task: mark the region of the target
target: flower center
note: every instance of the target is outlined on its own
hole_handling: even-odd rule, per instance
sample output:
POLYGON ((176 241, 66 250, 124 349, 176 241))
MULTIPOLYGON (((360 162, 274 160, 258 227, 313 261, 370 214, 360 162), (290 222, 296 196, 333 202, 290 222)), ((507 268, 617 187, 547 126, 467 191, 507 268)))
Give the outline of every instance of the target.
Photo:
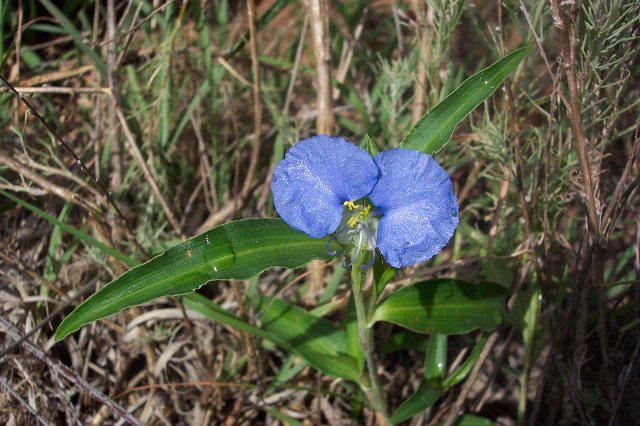
MULTIPOLYGON (((357 203, 356 200, 349 200, 344 202, 344 212, 340 226, 332 238, 336 240, 341 244, 355 248, 351 255, 351 261, 347 263, 343 260, 344 266, 350 266, 362 250, 367 250, 372 251, 371 259, 367 265, 361 267, 366 268, 371 266, 375 260, 376 255, 375 252, 377 246, 376 239, 377 230, 379 219, 373 206, 368 200, 364 199, 357 203)), ((336 253, 328 251, 329 243, 326 250, 331 256, 336 253)))
POLYGON ((372 205, 368 203, 364 202, 361 204, 356 204, 354 200, 344 201, 343 205, 345 206, 345 212, 343 218, 343 222, 345 217, 347 218, 346 223, 351 229, 356 228, 359 223, 365 223, 369 222, 373 219, 375 219, 373 214, 371 214, 372 209, 372 205))

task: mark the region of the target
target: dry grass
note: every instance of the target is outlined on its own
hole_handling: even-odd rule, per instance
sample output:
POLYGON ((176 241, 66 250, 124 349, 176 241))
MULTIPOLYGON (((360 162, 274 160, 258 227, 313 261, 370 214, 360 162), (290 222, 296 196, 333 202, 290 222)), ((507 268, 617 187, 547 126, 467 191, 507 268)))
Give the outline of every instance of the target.
MULTIPOLYGON (((640 182, 640 66, 638 62, 640 2, 632 0, 567 2, 534 0, 490 1, 392 1, 330 3, 327 28, 317 0, 300 3, 272 0, 180 2, 67 2, 67 24, 44 2, 0 2, 0 76, 0 188, 96 240, 88 245, 49 218, 0 197, 0 418, 2 424, 294 424, 373 424, 376 419, 353 384, 325 377, 308 366, 295 370, 300 360, 258 339, 185 310, 178 299, 162 299, 88 326, 57 345, 51 339, 56 326, 78 301, 127 269, 127 259, 108 251, 105 246, 140 261, 195 233, 235 218, 274 216, 269 189, 272 169, 293 142, 318 130, 360 140, 366 132, 385 148, 394 146, 420 114, 438 102, 467 76, 523 43, 535 43, 536 49, 500 92, 464 122, 438 158, 451 172, 461 204, 461 224, 453 243, 436 261, 403 272, 390 286, 396 288, 411 280, 440 276, 496 281, 511 287, 514 320, 493 332, 471 375, 410 424, 453 424, 459 414, 478 414, 501 424, 634 424, 640 414, 636 396, 640 386, 640 204, 638 194, 640 182), (520 322, 528 310, 528 328, 520 322)), ((210 284, 199 291, 243 318, 255 320, 248 294, 258 291, 312 307, 337 270, 335 263, 315 265, 306 271, 269 270, 252 280, 210 284)), ((422 376, 425 337, 417 336, 409 346, 381 355, 381 377, 391 406, 395 408, 415 390, 422 376)), ((477 335, 449 339, 450 370, 460 364, 477 335)), ((330 320, 343 321, 349 287, 342 281, 335 292, 330 320)), ((381 348, 400 329, 385 324, 375 330, 381 348)))

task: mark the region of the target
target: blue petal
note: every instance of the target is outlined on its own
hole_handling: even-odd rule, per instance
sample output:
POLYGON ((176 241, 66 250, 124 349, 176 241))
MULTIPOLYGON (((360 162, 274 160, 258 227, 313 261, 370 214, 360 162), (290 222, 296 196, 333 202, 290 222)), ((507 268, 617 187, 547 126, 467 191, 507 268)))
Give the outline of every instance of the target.
POLYGON ((300 141, 288 151, 283 161, 279 163, 274 172, 271 186, 276 210, 287 224, 315 238, 323 237, 335 231, 340 224, 343 212, 343 202, 350 200, 356 200, 368 194, 376 183, 379 172, 371 156, 355 145, 341 138, 319 135, 314 137, 300 141))
POLYGON ((427 260, 439 252, 451 238, 458 224, 458 206, 449 175, 431 156, 407 149, 397 148, 378 154, 374 159, 381 173, 378 183, 368 197, 382 215, 377 231, 377 244, 386 261, 396 268, 412 265, 427 260))

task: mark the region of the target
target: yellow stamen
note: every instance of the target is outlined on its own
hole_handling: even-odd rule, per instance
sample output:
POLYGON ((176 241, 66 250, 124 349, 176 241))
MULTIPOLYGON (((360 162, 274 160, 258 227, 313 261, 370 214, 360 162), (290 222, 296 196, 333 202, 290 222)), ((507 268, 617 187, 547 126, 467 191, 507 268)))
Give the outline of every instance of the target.
POLYGON ((357 225, 358 221, 358 216, 356 216, 354 215, 347 220, 347 224, 350 228, 354 228, 357 225))
POLYGON ((358 213, 362 216, 366 216, 370 213, 372 206, 370 205, 368 205, 360 212, 358 213))
POLYGON ((361 207, 352 200, 348 200, 350 201, 345 201, 343 204, 351 211, 355 209, 359 209, 361 207))

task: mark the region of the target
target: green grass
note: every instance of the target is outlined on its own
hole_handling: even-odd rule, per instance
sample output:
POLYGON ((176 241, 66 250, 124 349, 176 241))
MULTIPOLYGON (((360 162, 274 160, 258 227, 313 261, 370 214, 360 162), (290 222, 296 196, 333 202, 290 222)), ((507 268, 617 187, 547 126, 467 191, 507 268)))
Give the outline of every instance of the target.
MULTIPOLYGON (((425 10, 415 11, 411 1, 387 2, 331 2, 331 65, 338 70, 352 42, 356 44, 343 82, 334 81, 336 133, 359 143, 367 133, 381 150, 398 146, 412 125, 418 64, 425 64, 424 107, 433 107, 470 76, 524 43, 535 47, 510 81, 513 107, 501 88, 457 127, 450 142, 433 156, 451 172, 457 194, 465 191, 456 238, 438 258, 394 277, 396 287, 410 279, 454 277, 474 282, 491 279, 510 288, 513 321, 503 325, 481 367, 482 393, 469 393, 461 406, 465 413, 494 419, 491 405, 515 422, 556 424, 566 422, 621 423, 634 418, 626 403, 633 398, 633 376, 624 374, 637 348, 638 293, 638 163, 630 165, 640 109, 640 66, 638 62, 640 3, 634 0, 582 1, 575 11, 575 72, 563 65, 563 35, 547 0, 504 1, 500 15, 494 2, 427 0, 425 10), (611 223, 596 231, 587 228, 587 201, 572 117, 577 117, 588 141, 586 152, 600 221, 612 202, 611 223), (579 111, 572 111, 567 81, 571 71, 577 76, 579 111)), ((105 284, 134 263, 195 234, 202 223, 238 197, 247 175, 254 133, 251 64, 244 2, 161 2, 115 2, 115 64, 106 59, 106 2, 78 1, 59 6, 50 1, 23 1, 21 37, 16 2, 0 1, 0 74, 15 85, 41 88, 26 98, 73 150, 121 209, 122 217, 23 104, 0 84, 0 159, 12 159, 0 163, 0 212, 1 313, 25 332, 38 323, 42 306, 51 311, 64 301, 61 295, 39 291, 50 280, 69 298, 95 279, 105 284), (69 89, 107 88, 107 75, 113 75, 113 95, 152 176, 146 178, 117 119, 110 124, 111 98, 103 93, 68 93, 69 89), (171 226, 162 198, 176 216, 180 229, 171 226), (70 73, 87 63, 94 68, 90 72, 70 73)), ((372 417, 362 406, 364 397, 347 383, 338 383, 306 367, 289 376, 290 355, 233 328, 196 317, 187 322, 174 300, 161 300, 100 322, 51 348, 51 353, 146 422, 185 422, 186 413, 201 415, 195 422, 296 422, 327 423, 332 409, 335 417, 361 423, 372 417), (148 315, 141 334, 160 324, 169 334, 143 340, 125 327, 137 315, 148 315), (154 391, 138 390, 119 400, 114 396, 132 386, 157 385, 154 391), (164 414, 143 411, 145 396, 162 406, 164 414), (181 392, 167 384, 192 381, 194 392, 181 392), (268 397, 281 391, 279 377, 286 377, 289 388, 281 399, 268 397), (153 317, 160 308, 177 308, 167 319, 153 317), (235 388, 234 383, 257 383, 235 388)), ((309 27, 303 40, 304 3, 277 0, 259 3, 258 22, 262 119, 261 153, 247 200, 220 221, 251 217, 275 217, 268 188, 270 171, 294 142, 315 133, 316 65, 309 27)), ((19 364, 25 349, 15 348, 3 361, 0 373, 23 397, 35 391, 37 410, 49 421, 91 421, 102 407, 69 383, 63 390, 44 364, 19 364)), ((255 294, 283 296, 291 303, 307 304, 305 270, 288 271, 270 269, 252 281, 204 288, 200 293, 248 324, 256 324, 255 294)), ((421 385, 425 344, 380 356, 384 388, 395 409, 421 385)), ((327 268, 327 291, 312 308, 336 324, 345 321, 348 289, 339 267, 327 268)), ((446 419, 467 382, 461 382, 421 415, 428 421, 446 419)), ((29 423, 28 411, 9 396, 0 405, 0 423, 29 423)), ((448 340, 449 361, 472 348, 474 342, 461 337, 448 340)), ((40 328, 32 340, 45 348, 61 318, 40 328)), ((381 345, 399 330, 385 324, 375 330, 381 345)), ((572 5, 563 5, 560 12, 569 16, 572 5)))

